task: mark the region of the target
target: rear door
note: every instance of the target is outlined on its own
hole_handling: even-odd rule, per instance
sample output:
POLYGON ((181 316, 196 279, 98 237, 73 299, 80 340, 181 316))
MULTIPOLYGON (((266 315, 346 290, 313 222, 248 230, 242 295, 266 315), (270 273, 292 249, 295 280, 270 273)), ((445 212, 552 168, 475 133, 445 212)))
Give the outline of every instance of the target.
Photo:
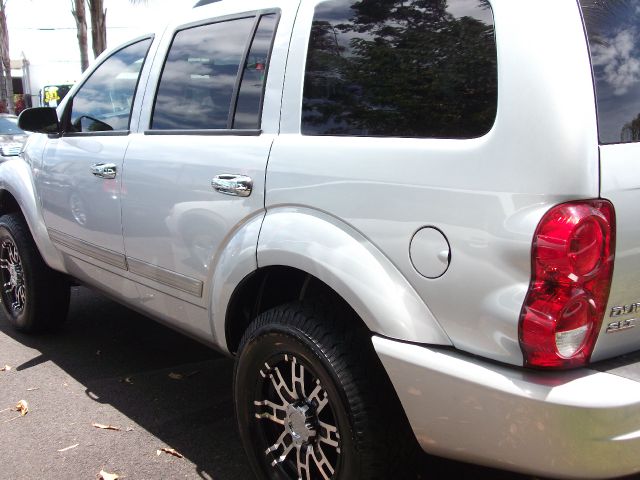
POLYGON ((165 58, 157 57, 151 76, 157 83, 148 85, 139 132, 132 140, 126 156, 123 191, 123 230, 128 265, 134 280, 141 284, 142 297, 147 298, 146 307, 160 311, 166 308, 152 291, 159 291, 202 307, 206 302, 207 282, 218 252, 241 224, 264 214, 264 177, 271 146, 277 131, 285 56, 281 50, 272 58, 270 54, 276 32, 276 49, 287 49, 288 43, 287 31, 295 16, 294 2, 278 2, 283 8, 267 8, 264 2, 247 2, 247 8, 257 8, 241 14, 226 12, 231 7, 214 5, 193 9, 213 13, 210 18, 185 24, 164 38, 168 53, 165 58))
POLYGON ((601 333, 592 358, 596 360, 640 349, 640 267, 640 27, 640 0, 632 0, 624 2, 602 2, 598 0, 581 0, 587 33, 589 39, 595 82, 599 132, 601 172, 601 196, 614 204, 616 215, 616 254, 612 287, 601 333))

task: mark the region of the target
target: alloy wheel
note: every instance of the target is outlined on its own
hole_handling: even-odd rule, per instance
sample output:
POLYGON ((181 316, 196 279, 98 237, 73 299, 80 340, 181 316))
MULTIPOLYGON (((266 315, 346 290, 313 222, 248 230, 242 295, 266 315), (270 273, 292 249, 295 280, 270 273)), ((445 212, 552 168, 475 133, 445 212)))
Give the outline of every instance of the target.
POLYGON ((255 416, 266 462, 273 468, 284 474, 284 478, 304 480, 329 480, 339 468, 340 458, 340 437, 334 412, 327 392, 311 367, 302 362, 294 354, 277 354, 268 360, 260 371, 256 393, 260 397, 254 400, 255 416))
POLYGON ((8 308, 16 315, 20 314, 24 309, 26 302, 26 289, 24 279, 24 273, 21 259, 17 247, 11 238, 4 238, 0 247, 0 278, 2 282, 2 288, 3 300, 8 308))

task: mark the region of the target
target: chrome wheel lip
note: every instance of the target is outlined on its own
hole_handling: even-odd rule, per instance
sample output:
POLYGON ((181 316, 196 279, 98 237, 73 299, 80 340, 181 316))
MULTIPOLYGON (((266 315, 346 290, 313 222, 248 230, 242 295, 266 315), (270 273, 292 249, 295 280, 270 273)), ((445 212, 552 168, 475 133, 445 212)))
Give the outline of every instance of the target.
POLYGON ((2 298, 6 307, 12 311, 14 315, 18 315, 24 310, 26 303, 26 291, 22 261, 17 247, 14 241, 9 237, 5 237, 0 244, 0 276, 2 292, 2 298))
POLYGON ((288 478, 302 480, 330 480, 338 470, 341 460, 341 443, 338 431, 337 417, 329 400, 328 394, 312 367, 300 361, 297 356, 289 353, 282 353, 271 357, 261 368, 256 395, 260 398, 254 400, 254 420, 264 444, 263 459, 270 467, 278 469, 288 478))

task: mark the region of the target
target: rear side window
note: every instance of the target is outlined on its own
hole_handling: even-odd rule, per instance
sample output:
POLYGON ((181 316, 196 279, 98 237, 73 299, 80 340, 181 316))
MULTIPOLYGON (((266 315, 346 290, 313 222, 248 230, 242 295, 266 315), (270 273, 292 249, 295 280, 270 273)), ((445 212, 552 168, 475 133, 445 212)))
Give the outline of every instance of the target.
POLYGON ((595 81, 600 142, 605 144, 635 142, 640 141, 640 0, 580 0, 589 41, 593 69, 595 81))
POLYGON ((268 64, 268 58, 276 24, 276 14, 269 14, 258 17, 249 17, 199 26, 177 32, 170 48, 160 80, 150 127, 155 130, 174 130, 255 129, 259 128, 262 99, 268 64))
POLYGON ((471 138, 481 136, 489 131, 494 123, 497 106, 497 58, 492 11, 487 0, 398 0, 385 2, 366 0, 330 0, 317 6, 313 19, 306 66, 301 131, 309 135, 341 135, 452 138, 471 138))

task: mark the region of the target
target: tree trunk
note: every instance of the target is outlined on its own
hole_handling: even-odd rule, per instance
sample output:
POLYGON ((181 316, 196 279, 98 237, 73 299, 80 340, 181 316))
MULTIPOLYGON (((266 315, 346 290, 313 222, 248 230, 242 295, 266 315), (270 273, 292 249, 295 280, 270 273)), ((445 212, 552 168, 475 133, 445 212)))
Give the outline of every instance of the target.
POLYGON ((80 51, 81 71, 83 72, 87 69, 89 64, 88 53, 88 40, 87 31, 86 12, 84 0, 72 0, 72 14, 75 20, 77 29, 77 37, 80 51))
POLYGON ((7 113, 7 107, 8 103, 7 101, 6 86, 6 82, 2 57, 0 54, 0 113, 7 113))
POLYGON ((92 45, 95 58, 96 57, 105 50, 107 45, 106 32, 106 10, 103 5, 104 0, 87 0, 88 2, 91 20, 92 45))
POLYGON ((15 109, 14 107, 13 90, 9 45, 9 37, 6 20, 5 10, 6 0, 0 0, 0 54, 2 66, 4 73, 4 93, 6 96, 6 105, 9 113, 13 113, 15 109))

